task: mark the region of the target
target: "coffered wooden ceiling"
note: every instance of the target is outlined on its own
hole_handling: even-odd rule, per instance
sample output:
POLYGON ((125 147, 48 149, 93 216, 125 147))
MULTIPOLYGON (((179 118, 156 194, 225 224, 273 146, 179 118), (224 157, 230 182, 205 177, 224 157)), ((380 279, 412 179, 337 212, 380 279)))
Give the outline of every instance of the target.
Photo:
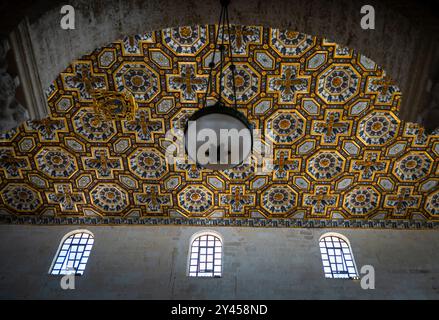
MULTIPOLYGON (((226 35, 226 46, 231 43, 237 62, 238 107, 256 128, 272 130, 262 138, 274 144, 274 161, 253 161, 233 169, 215 172, 182 162, 172 163, 165 161, 164 152, 169 143, 164 132, 184 127, 189 116, 198 109, 206 86, 216 26, 196 26, 169 29, 127 37, 109 44, 74 62, 56 79, 47 94, 51 116, 40 121, 30 121, 13 131, 0 135, 0 185, 2 221, 8 223, 73 223, 110 224, 128 223, 149 224, 205 224, 263 226, 436 227, 439 214, 438 164, 439 135, 427 136, 421 126, 400 121, 396 115, 402 98, 396 83, 375 63, 359 53, 326 40, 291 31, 252 26, 232 26, 230 42, 226 35), (256 172, 258 168, 271 170, 265 174, 256 172)), ((225 100, 232 101, 231 76, 226 64, 224 87, 225 100)), ((219 88, 218 76, 214 76, 214 87, 219 88)))

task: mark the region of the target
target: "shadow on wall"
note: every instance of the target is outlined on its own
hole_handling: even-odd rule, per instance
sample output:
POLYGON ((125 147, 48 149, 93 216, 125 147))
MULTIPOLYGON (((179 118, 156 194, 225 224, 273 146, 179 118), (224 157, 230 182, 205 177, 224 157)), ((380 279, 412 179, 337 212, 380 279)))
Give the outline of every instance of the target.
POLYGON ((8 73, 8 65, 7 60, 9 49, 9 42, 4 38, 0 38, 0 132, 2 132, 13 129, 29 118, 27 110, 16 100, 16 90, 19 85, 19 81, 18 77, 14 77, 8 73))

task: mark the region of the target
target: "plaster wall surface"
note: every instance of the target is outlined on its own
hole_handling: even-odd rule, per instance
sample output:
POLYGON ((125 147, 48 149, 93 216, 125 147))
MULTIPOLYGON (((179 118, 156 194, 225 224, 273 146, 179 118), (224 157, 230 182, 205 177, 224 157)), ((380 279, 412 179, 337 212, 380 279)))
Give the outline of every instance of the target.
POLYGON ((68 231, 76 230, 75 226, 41 226, 1 225, 0 230, 0 298, 69 299, 383 299, 439 299, 439 232, 433 231, 334 229, 268 229, 220 227, 211 229, 220 233, 224 239, 223 278, 190 278, 186 276, 189 242, 192 235, 204 229, 197 227, 163 226, 152 226, 85 227, 95 235, 95 243, 84 275, 76 278, 76 290, 61 290, 59 276, 48 275, 48 271, 61 240, 68 231), (324 278, 318 242, 321 235, 329 231, 338 232, 350 240, 357 267, 370 264, 375 268, 376 290, 362 290, 359 281, 328 279, 324 278))
MULTIPOLYGON (((410 21, 391 7, 372 0, 367 2, 347 0, 233 0, 230 5, 230 14, 231 23, 247 25, 262 25, 277 28, 285 28, 332 40, 342 45, 355 49, 371 58, 386 70, 390 76, 396 80, 407 97, 410 93, 415 69, 419 69, 419 63, 425 62, 428 51, 418 49, 425 40, 425 36, 420 28, 412 25, 410 21), (366 4, 374 5, 376 18, 375 30, 363 30, 360 25, 361 17, 361 7, 366 4)), ((214 24, 218 22, 220 7, 218 0, 205 0, 201 1, 187 0, 182 1, 168 0, 132 0, 128 1, 106 0, 73 0, 68 3, 75 8, 76 30, 63 30, 60 26, 60 6, 47 12, 35 21, 31 21, 30 30, 36 61, 40 69, 39 74, 43 88, 47 88, 52 81, 73 61, 101 46, 130 35, 176 26, 203 24, 214 24)))

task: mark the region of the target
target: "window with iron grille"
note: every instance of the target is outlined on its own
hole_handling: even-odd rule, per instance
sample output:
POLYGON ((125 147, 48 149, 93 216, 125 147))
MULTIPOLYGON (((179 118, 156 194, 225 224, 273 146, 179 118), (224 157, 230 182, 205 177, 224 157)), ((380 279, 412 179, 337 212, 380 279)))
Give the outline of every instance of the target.
POLYGON ((83 275, 94 241, 93 235, 88 232, 81 232, 83 231, 70 234, 65 237, 62 242, 56 256, 51 268, 50 274, 55 275, 73 274, 78 275, 83 275))
POLYGON ((321 238, 319 243, 322 259, 324 272, 326 278, 334 278, 357 279, 359 278, 354 259, 351 249, 347 241, 342 238, 335 235, 328 235, 321 238))
POLYGON ((191 244, 189 262, 189 276, 194 277, 221 277, 222 271, 222 243, 219 237, 212 234, 203 234, 194 239, 191 244))

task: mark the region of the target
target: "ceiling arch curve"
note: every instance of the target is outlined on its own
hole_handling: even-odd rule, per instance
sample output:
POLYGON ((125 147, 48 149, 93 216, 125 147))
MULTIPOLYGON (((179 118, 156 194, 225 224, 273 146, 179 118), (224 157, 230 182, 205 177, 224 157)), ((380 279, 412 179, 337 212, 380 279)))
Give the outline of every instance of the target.
MULTIPOLYGON (((383 66, 399 82, 402 89, 407 92, 410 84, 411 75, 409 67, 416 58, 418 48, 416 44, 421 40, 420 31, 413 27, 409 20, 397 11, 388 3, 384 4, 380 1, 372 2, 376 10, 376 30, 366 31, 360 28, 360 10, 363 3, 347 0, 337 0, 330 2, 323 0, 303 0, 291 1, 283 0, 265 1, 233 0, 230 6, 230 17, 232 23, 244 25, 262 25, 266 27, 285 28, 332 39, 338 43, 358 50, 383 66)), ((43 88, 47 86, 64 68, 69 62, 99 46, 104 45, 127 34, 135 34, 183 25, 210 24, 217 23, 220 5, 218 0, 195 1, 152 0, 147 2, 134 0, 128 1, 72 0, 69 4, 76 8, 76 29, 67 31, 59 28, 60 6, 46 12, 39 17, 32 20, 29 30, 36 53, 36 62, 42 68, 39 72, 43 88)))
MULTIPOLYGON (((226 46, 231 43, 237 60, 238 108, 256 128, 271 130, 262 140, 273 145, 273 160, 255 159, 250 163, 224 171, 212 171, 179 161, 170 164, 165 157, 167 131, 182 128, 189 116, 200 107, 213 50, 213 40, 218 28, 212 24, 173 28, 124 37, 76 60, 59 75, 48 90, 49 118, 38 121, 29 121, 15 130, 0 136, 0 207, 10 214, 4 218, 13 221, 47 219, 48 223, 61 221, 134 223, 215 221, 222 224, 273 225, 274 221, 297 226, 319 223, 336 226, 377 225, 391 221, 410 224, 435 222, 439 214, 438 168, 439 136, 427 136, 422 127, 401 121, 397 116, 402 97, 398 86, 380 66, 360 53, 327 40, 293 31, 256 26, 232 25, 232 39, 226 38, 226 46)), ((224 92, 227 98, 227 75, 224 92)))

